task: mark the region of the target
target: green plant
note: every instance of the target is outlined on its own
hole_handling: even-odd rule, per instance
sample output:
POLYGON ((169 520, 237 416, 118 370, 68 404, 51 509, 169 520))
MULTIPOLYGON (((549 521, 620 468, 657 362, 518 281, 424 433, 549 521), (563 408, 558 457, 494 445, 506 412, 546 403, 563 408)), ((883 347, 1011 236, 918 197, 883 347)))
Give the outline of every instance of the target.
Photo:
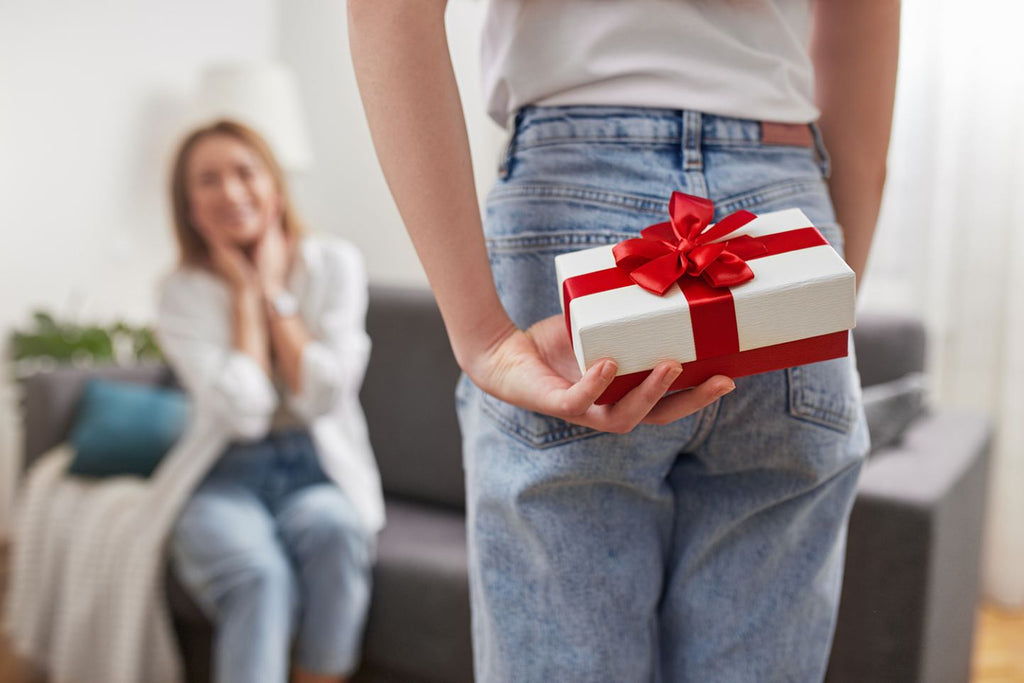
POLYGON ((163 359, 153 332, 149 327, 134 327, 120 321, 111 326, 85 325, 59 321, 46 311, 37 310, 33 314, 34 325, 28 330, 15 330, 10 334, 9 347, 12 360, 18 362, 39 359, 48 359, 60 363, 79 361, 89 361, 95 363, 125 361, 124 356, 129 355, 136 360, 163 359))

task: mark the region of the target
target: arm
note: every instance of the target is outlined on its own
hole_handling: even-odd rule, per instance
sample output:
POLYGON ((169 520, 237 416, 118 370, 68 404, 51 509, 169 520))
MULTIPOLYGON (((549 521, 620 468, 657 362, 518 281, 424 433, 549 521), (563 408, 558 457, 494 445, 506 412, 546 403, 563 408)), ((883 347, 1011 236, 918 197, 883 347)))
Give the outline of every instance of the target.
POLYGON ((468 369, 479 356, 515 329, 505 312, 494 289, 483 237, 464 118, 448 50, 444 24, 445 0, 383 2, 349 1, 349 27, 353 62, 376 151, 390 188, 440 306, 459 366, 468 369))
POLYGON ((267 327, 269 331, 270 345, 273 350, 273 365, 278 369, 285 384, 293 394, 299 394, 303 388, 302 360, 305 347, 311 342, 311 337, 301 317, 297 315, 281 316, 271 303, 276 291, 272 290, 264 290, 258 295, 266 315, 267 327))
POLYGON ((259 358, 259 346, 250 347, 258 330, 262 334, 262 324, 249 326, 245 319, 256 314, 262 321, 262 312, 239 310, 236 295, 224 305, 234 311, 234 318, 225 332, 224 310, 213 298, 216 293, 202 283, 178 273, 165 282, 160 293, 156 331, 160 346, 168 361, 199 411, 212 413, 225 423, 232 436, 245 439, 261 438, 269 428, 270 419, 277 405, 277 394, 259 358))
POLYGON ((811 51, 816 75, 816 99, 821 112, 820 127, 832 161, 832 172, 829 185, 838 221, 844 230, 846 259, 855 273, 859 286, 865 269, 878 216, 886 173, 886 160, 891 128, 898 53, 900 0, 815 0, 811 51))
POLYGON ((357 251, 343 244, 324 246, 322 276, 330 281, 320 285, 326 289, 328 302, 319 322, 323 339, 314 339, 300 315, 281 316, 271 302, 276 295, 286 290, 286 279, 299 247, 286 239, 280 225, 274 224, 266 229, 253 250, 252 263, 242 257, 238 250, 219 243, 215 252, 222 276, 229 286, 234 303, 233 348, 254 358, 268 377, 272 369, 279 372, 287 387, 289 404, 307 423, 328 412, 344 391, 357 392, 368 359, 369 341, 363 328, 366 306, 365 277, 357 251))
POLYGON ((594 406, 594 402, 615 376, 616 366, 610 359, 596 363, 575 383, 552 369, 554 355, 564 358, 568 352, 567 334, 556 335, 560 323, 552 317, 524 332, 517 329, 504 311, 493 284, 480 221, 466 129, 446 39, 444 22, 445 0, 348 0, 350 42, 356 76, 377 154, 391 191, 438 302, 458 364, 480 388, 511 403, 607 431, 628 431, 643 419, 664 423, 697 411, 733 386, 727 378, 713 378, 698 388, 662 399, 665 390, 682 370, 677 362, 660 364, 646 381, 614 406, 594 406))
POLYGON ((332 242, 324 247, 324 284, 327 300, 318 322, 318 335, 311 336, 298 316, 282 319, 280 332, 274 332, 275 324, 271 324, 272 336, 281 335, 280 347, 291 349, 281 355, 282 372, 289 384, 289 405, 308 423, 331 410, 340 398, 358 395, 369 359, 371 342, 364 329, 368 298, 366 278, 359 252, 346 242, 332 242), (285 360, 289 356, 294 366, 290 369, 284 369, 285 360), (292 385, 287 373, 294 373, 296 384, 292 385))
POLYGON ((263 303, 260 291, 255 287, 232 290, 232 331, 233 347, 240 352, 250 356, 269 377, 270 371, 270 353, 268 337, 264 323, 263 303))
POLYGON ((246 263, 243 268, 265 315, 266 326, 272 358, 272 365, 279 373, 292 395, 302 394, 304 382, 303 363, 304 349, 312 341, 301 315, 281 316, 272 303, 275 296, 286 290, 288 273, 300 247, 286 237, 280 224, 275 223, 266 229, 253 250, 252 263, 246 263))

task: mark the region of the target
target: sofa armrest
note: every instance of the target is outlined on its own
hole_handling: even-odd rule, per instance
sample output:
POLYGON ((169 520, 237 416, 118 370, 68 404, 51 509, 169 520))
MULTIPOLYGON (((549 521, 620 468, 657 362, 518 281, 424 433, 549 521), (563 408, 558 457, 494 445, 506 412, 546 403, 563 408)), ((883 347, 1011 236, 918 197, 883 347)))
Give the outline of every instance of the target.
POLYGON ((980 457, 988 455, 993 428, 987 419, 974 414, 944 410, 930 412, 914 422, 895 446, 881 450, 868 461, 860 478, 858 495, 880 500, 890 500, 895 504, 928 508, 945 498, 980 457))
POLYGON ((987 420, 975 415, 939 410, 915 421, 898 446, 880 451, 865 464, 850 522, 844 586, 828 679, 830 683, 873 680, 925 681, 929 680, 969 680, 974 617, 979 587, 979 564, 992 428, 987 420))

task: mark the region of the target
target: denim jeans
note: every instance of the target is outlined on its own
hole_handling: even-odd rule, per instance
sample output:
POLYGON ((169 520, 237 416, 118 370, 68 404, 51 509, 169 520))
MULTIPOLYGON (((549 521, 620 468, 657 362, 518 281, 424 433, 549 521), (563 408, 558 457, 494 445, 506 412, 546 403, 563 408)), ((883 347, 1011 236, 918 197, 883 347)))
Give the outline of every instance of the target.
POLYGON ((289 656, 294 638, 294 664, 324 674, 346 674, 356 668, 369 599, 372 541, 361 526, 352 505, 320 467, 314 444, 305 430, 269 434, 263 441, 231 444, 187 502, 173 532, 171 546, 173 566, 181 582, 215 624, 214 680, 220 683, 284 683, 288 680, 289 656))
MULTIPOLYGON (((640 426, 626 435, 605 434, 515 407, 487 395, 463 377, 456 395, 464 441, 476 678, 483 682, 714 682, 819 681, 823 678, 835 623, 845 551, 845 529, 868 440, 853 357, 736 379, 736 390, 697 413, 666 426, 640 426)), ((799 206, 841 253, 842 238, 824 181, 827 163, 824 148, 761 144, 758 122, 669 110, 578 106, 523 109, 486 207, 485 229, 492 270, 502 302, 521 328, 560 311, 553 259, 557 254, 620 241, 667 217, 667 201, 673 189, 712 198, 717 219, 739 208, 763 212, 799 206)))

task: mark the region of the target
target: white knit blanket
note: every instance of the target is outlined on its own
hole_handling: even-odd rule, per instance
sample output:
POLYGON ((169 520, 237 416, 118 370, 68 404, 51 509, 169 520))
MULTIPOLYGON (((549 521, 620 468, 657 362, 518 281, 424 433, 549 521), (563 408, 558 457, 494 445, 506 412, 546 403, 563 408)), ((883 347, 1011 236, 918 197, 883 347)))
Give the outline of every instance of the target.
POLYGON ((35 462, 27 476, 16 506, 10 558, 10 577, 4 623, 16 650, 45 669, 51 683, 178 683, 183 670, 165 597, 164 578, 166 541, 180 508, 226 444, 222 431, 209 422, 196 421, 148 480, 130 476, 90 480, 65 474, 74 452, 69 444, 59 445, 35 462))

